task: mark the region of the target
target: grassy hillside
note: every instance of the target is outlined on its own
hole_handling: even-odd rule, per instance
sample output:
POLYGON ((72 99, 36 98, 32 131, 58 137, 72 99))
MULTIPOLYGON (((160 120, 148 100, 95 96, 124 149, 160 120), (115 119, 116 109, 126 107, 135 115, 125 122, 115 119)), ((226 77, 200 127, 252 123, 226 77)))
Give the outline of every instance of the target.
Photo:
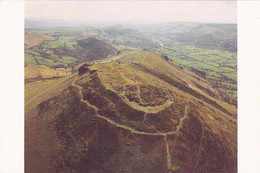
POLYGON ((164 173, 175 172, 237 172, 237 111, 236 107, 237 89, 236 25, 216 24, 206 24, 186 22, 167 23, 145 26, 134 26, 130 29, 119 25, 101 28, 64 27, 64 23, 51 22, 46 25, 29 21, 30 27, 26 29, 25 53, 25 172, 97 172, 101 173, 114 172, 160 172, 164 173))
POLYGON ((73 46, 78 44, 77 43, 73 41, 61 40, 64 39, 68 39, 63 37, 61 38, 58 39, 60 40, 46 42, 46 43, 42 45, 42 48, 52 48, 65 47, 72 50, 72 49, 76 48, 73 46))
POLYGON ((25 79, 42 78, 42 79, 46 78, 63 77, 71 74, 71 70, 62 68, 58 69, 52 69, 47 66, 43 65, 35 65, 31 64, 27 66, 26 66, 24 71, 25 79))
MULTIPOLYGON (((77 40, 79 36, 78 33, 63 32, 59 33, 58 31, 50 31, 46 33, 56 37, 56 40, 51 40, 43 39, 37 44, 33 47, 25 47, 25 65, 31 64, 44 65, 51 67, 64 67, 73 66, 79 63, 87 61, 91 61, 103 59, 112 54, 116 52, 116 49, 110 45, 104 42, 94 38, 90 38, 77 40)), ((43 34, 29 33, 25 33, 28 35, 33 36, 31 35, 43 36, 43 34)))
POLYGON ((42 41, 48 40, 46 41, 50 40, 54 40, 55 38, 48 35, 33 33, 25 33, 25 45, 28 47, 26 48, 31 47, 38 46, 44 42, 42 41))
POLYGON ((224 101, 237 105, 237 68, 237 62, 236 53, 229 52, 235 51, 236 43, 236 25, 222 24, 204 24, 196 23, 179 22, 175 23, 164 23, 156 25, 152 25, 146 28, 140 26, 134 29, 130 29, 119 25, 103 28, 96 29, 64 28, 34 32, 41 34, 49 34, 57 39, 50 41, 45 41, 39 46, 25 50, 25 65, 31 64, 46 65, 50 67, 64 67, 73 66, 79 63, 87 61, 96 61, 117 53, 117 51, 123 51, 127 49, 136 50, 145 49, 154 50, 164 54, 176 61, 191 68, 190 70, 200 72, 206 73, 206 78, 211 81, 214 86, 218 91, 224 101), (219 44, 225 44, 232 40, 229 51, 223 51, 229 49, 224 49, 219 44))
POLYGON ((237 55, 234 53, 224 51, 203 49, 189 46, 173 46, 168 48, 166 47, 157 50, 166 55, 176 61, 182 64, 202 71, 206 73, 206 78, 212 83, 215 88, 219 90, 223 100, 236 105, 237 95, 237 55))
POLYGON ((98 172, 133 172, 137 170, 144 172, 236 172, 236 149, 237 145, 236 138, 236 108, 218 99, 218 92, 203 78, 167 57, 151 51, 141 51, 128 54, 114 62, 90 64, 81 67, 81 74, 76 73, 61 79, 40 83, 30 83, 26 85, 25 100, 25 172, 83 172, 87 171, 98 172))
POLYGON ((48 53, 50 54, 43 53, 45 54, 40 54, 38 51, 36 54, 33 52, 26 50, 25 49, 24 60, 24 64, 27 65, 32 64, 41 65, 45 65, 49 67, 68 67, 69 64, 72 64, 77 61, 77 59, 73 57, 67 56, 57 56, 59 55, 48 53), (38 54, 40 55, 37 55, 38 54))
MULTIPOLYGON (((55 38, 45 34, 36 33, 32 32, 33 33, 25 33, 25 44, 31 44, 31 46, 26 46, 25 48, 24 55, 25 65, 34 64, 41 65, 45 65, 49 67, 69 67, 67 66, 74 63, 78 60, 76 58, 68 56, 64 56, 60 55, 57 51, 55 53, 55 48, 62 47, 67 47, 70 49, 74 48, 73 45, 77 44, 74 42, 70 42, 63 40, 59 40, 59 38, 55 38)), ((47 34, 51 34, 50 32, 47 34)))

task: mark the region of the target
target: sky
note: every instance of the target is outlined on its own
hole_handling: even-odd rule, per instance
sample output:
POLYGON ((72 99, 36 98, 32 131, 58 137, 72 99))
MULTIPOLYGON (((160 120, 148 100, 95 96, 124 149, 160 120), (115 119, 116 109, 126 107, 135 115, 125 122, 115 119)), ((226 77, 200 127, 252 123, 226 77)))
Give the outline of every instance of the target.
POLYGON ((45 19, 71 21, 85 23, 100 23, 104 22, 123 23, 148 24, 166 22, 183 21, 187 21, 207 23, 237 23, 237 6, 236 1, 132 1, 127 1, 25 1, 25 19, 45 19))

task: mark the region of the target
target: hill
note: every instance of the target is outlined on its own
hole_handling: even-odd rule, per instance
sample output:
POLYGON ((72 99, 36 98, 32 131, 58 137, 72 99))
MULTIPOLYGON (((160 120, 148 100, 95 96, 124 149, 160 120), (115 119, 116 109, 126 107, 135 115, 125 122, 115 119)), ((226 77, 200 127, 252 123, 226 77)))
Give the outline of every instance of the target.
POLYGON ((36 79, 42 78, 40 79, 46 78, 63 77, 68 75, 71 74, 71 70, 62 68, 53 69, 48 67, 49 66, 41 65, 37 65, 29 64, 31 65, 27 65, 24 70, 25 79, 33 79, 38 78, 36 79))
POLYGON ((148 36, 143 33, 133 29, 127 28, 123 26, 119 25, 113 25, 113 26, 102 28, 97 30, 99 35, 100 35, 106 39, 106 40, 111 42, 113 45, 121 47, 122 46, 126 47, 139 48, 143 49, 147 48, 151 49, 154 48, 154 49, 159 47, 159 44, 155 42, 148 36))
MULTIPOLYGON (((58 46, 52 48, 48 46, 46 48, 56 56, 59 57, 72 57, 77 60, 77 63, 82 62, 89 62, 103 59, 115 53, 116 49, 110 45, 103 41, 90 37, 91 38, 81 39, 73 42, 69 41, 62 42, 62 45, 58 46), (69 48, 68 44, 72 44, 69 48)), ((48 51, 44 50, 42 52, 43 56, 45 56, 48 60, 49 56, 45 54, 48 51)))
POLYGON ((193 45, 197 45, 198 47, 214 49, 227 50, 225 51, 236 52, 237 50, 237 30, 236 25, 226 24, 218 25, 220 24, 200 24, 193 28, 188 31, 188 32, 180 34, 177 36, 177 40, 182 43, 190 43, 193 45))
POLYGON ((25 48, 25 65, 31 64, 44 65, 49 67, 60 68, 71 67, 79 63, 88 61, 89 62, 106 58, 106 57, 116 53, 116 49, 110 45, 103 41, 99 40, 95 38, 91 38, 76 40, 70 40, 71 38, 75 39, 77 37, 67 36, 62 36, 58 35, 56 40, 52 40, 46 41, 40 45, 32 48, 25 48))
POLYGON ((228 51, 233 52, 237 51, 237 24, 214 24, 206 23, 184 22, 172 22, 170 23, 163 23, 155 25, 151 25, 144 27, 138 26, 140 27, 135 28, 150 35, 160 42, 161 42, 165 45, 170 46, 174 44, 190 45, 202 48, 211 49, 216 49, 228 51))
POLYGON ((80 48, 74 50, 72 54, 73 54, 73 56, 77 57, 86 61, 91 61, 103 59, 112 54, 116 52, 116 49, 110 45, 102 41, 91 37, 86 39, 80 40, 77 41, 78 45, 80 48))
POLYGON ((115 62, 91 64, 80 66, 80 73, 75 73, 62 79, 32 84, 34 87, 27 89, 25 93, 25 172, 134 172, 138 171, 144 172, 236 172, 237 167, 236 162, 237 133, 236 128, 236 108, 218 100, 218 94, 206 80, 165 56, 149 51, 139 51, 125 56, 115 62))
POLYGON ((174 46, 170 47, 165 47, 157 50, 172 59, 184 65, 200 71, 206 74, 205 78, 210 81, 213 85, 219 92, 223 100, 234 105, 237 105, 237 57, 236 53, 229 52, 227 51, 213 50, 198 48, 191 46, 174 46))
POLYGON ((55 40, 55 38, 48 35, 33 33, 25 33, 25 46, 26 44, 29 48, 30 47, 38 46, 43 43, 43 41, 55 40))

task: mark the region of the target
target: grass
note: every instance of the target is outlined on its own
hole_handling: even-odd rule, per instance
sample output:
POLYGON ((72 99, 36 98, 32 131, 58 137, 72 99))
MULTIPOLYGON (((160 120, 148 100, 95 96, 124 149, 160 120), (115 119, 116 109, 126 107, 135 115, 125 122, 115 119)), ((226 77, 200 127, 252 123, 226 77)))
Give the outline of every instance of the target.
MULTIPOLYGON (((51 58, 53 59, 49 59, 39 56, 38 57, 39 53, 37 51, 34 55, 27 53, 28 51, 26 51, 24 55, 24 61, 25 65, 32 64, 37 64, 37 60, 38 62, 38 64, 45 65, 50 66, 48 67, 53 67, 58 65, 62 65, 66 67, 70 64, 76 61, 77 61, 77 59, 73 57, 67 56, 63 56, 61 60, 58 55, 52 54, 51 53, 51 58)), ((33 52, 34 51, 29 51, 29 52, 33 52)))
POLYGON ((46 40, 54 40, 55 38, 48 35, 44 35, 35 33, 25 33, 24 37, 25 43, 27 45, 27 49, 29 47, 39 46, 43 42, 46 40))
POLYGON ((218 78, 222 76, 220 75, 214 71, 211 71, 209 72, 208 73, 209 76, 218 78))
POLYGON ((69 49, 74 49, 74 45, 75 45, 78 43, 74 41, 68 41, 73 38, 75 38, 71 36, 69 37, 63 36, 62 39, 67 39, 65 40, 60 40, 48 41, 44 41, 42 46, 34 47, 31 49, 25 49, 25 65, 32 64, 37 64, 46 65, 50 67, 55 67, 53 66, 61 65, 67 67, 69 63, 70 64, 78 60, 74 57, 64 56, 61 58, 57 55, 52 53, 50 54, 49 58, 45 58, 41 56, 40 52, 44 50, 44 51, 48 51, 49 49, 67 46, 69 49))
POLYGON ((224 75, 229 78, 230 78, 235 81, 237 81, 237 74, 223 73, 222 74, 224 75))
POLYGON ((59 40, 55 40, 57 41, 46 42, 46 43, 42 45, 42 47, 47 48, 55 48, 64 46, 64 42, 63 42, 59 40))
POLYGON ((45 42, 42 46, 44 48, 54 48, 63 47, 65 46, 69 48, 70 49, 74 49, 74 45, 77 45, 77 42, 73 41, 60 40, 60 39, 58 40, 45 42))
MULTIPOLYGON (((101 64, 94 65, 98 68, 91 67, 94 69, 92 70, 99 69, 102 71, 102 80, 104 85, 112 90, 114 90, 110 83, 117 85, 115 88, 124 88, 123 86, 127 85, 136 86, 135 89, 139 85, 149 85, 158 87, 161 92, 165 94, 161 95, 158 93, 159 99, 156 103, 160 102, 159 100, 166 97, 165 102, 168 100, 173 101, 173 103, 177 103, 176 102, 175 98, 169 96, 173 89, 167 91, 166 88, 170 87, 175 86, 174 93, 179 94, 185 90, 188 94, 186 95, 191 95, 195 98, 200 98, 201 94, 202 95, 214 101, 210 102, 206 99, 204 100, 206 103, 213 104, 217 99, 208 95, 207 91, 202 90, 196 86, 199 85, 203 88, 210 88, 210 84, 202 82, 188 75, 190 72, 184 69, 179 68, 179 63, 169 61, 167 62, 162 59, 165 59, 156 53, 149 51, 140 51, 126 56, 119 60, 120 63, 117 66, 117 63, 105 66, 101 64), (181 87, 183 83, 189 85, 191 89, 197 88, 194 93, 181 87), (132 63, 142 64, 140 70, 140 71, 132 67, 132 63), (141 69, 147 69, 147 73, 142 71, 141 69), (154 77, 158 75, 158 78, 154 77), (172 83, 171 81, 176 81, 172 83)), ((151 103, 156 97, 155 95, 151 101, 151 94, 154 89, 147 87, 146 91, 149 92, 147 95, 143 95, 145 90, 139 92, 142 103, 147 98, 151 103)), ((156 109, 150 109, 149 106, 146 108, 140 108, 140 105, 134 102, 127 103, 132 107, 136 109, 141 109, 148 112, 149 111, 154 112, 165 106, 163 103, 161 108, 159 105, 156 109)), ((233 109, 229 104, 222 102, 217 102, 220 106, 226 107, 226 110, 233 109)), ((123 89, 123 91, 119 90, 120 94, 127 96, 127 90, 123 89)), ((232 97, 236 96, 234 92, 232 97)), ((136 99, 138 99, 138 91, 136 99)))
POLYGON ((36 60, 35 62, 35 57, 33 57, 33 55, 26 53, 24 55, 24 63, 25 65, 32 64, 37 64, 36 60))
POLYGON ((27 49, 31 47, 28 45, 24 45, 24 49, 27 49))
POLYGON ((26 113, 28 110, 28 113, 30 109, 43 101, 55 96, 66 88, 71 85, 72 81, 72 79, 69 79, 73 76, 72 75, 68 75, 68 76, 62 78, 49 80, 42 80, 33 82, 26 84, 25 85, 25 109, 26 113))
POLYGON ((52 85, 56 83, 57 79, 54 79, 52 80, 38 81, 26 84, 25 87, 25 103, 27 103, 37 95, 37 93, 39 93, 47 89, 52 86, 52 85))
POLYGON ((26 49, 28 50, 25 50, 25 53, 31 54, 39 56, 41 54, 38 52, 30 49, 26 49))
POLYGON ((54 54, 49 55, 52 57, 50 58, 57 59, 58 59, 59 56, 54 54))
MULTIPOLYGON (((208 142, 208 138, 220 134, 225 143, 227 150, 231 152, 227 156, 233 154, 236 150, 235 142, 236 130, 234 125, 229 122, 230 116, 225 116, 219 111, 213 107, 208 111, 205 109, 211 107, 205 103, 201 105, 196 101, 196 98, 167 83, 163 77, 166 76, 174 81, 180 80, 180 83, 186 83, 194 87, 192 77, 185 74, 186 70, 170 65, 171 62, 162 61, 161 57, 154 53, 141 51, 141 52, 129 55, 127 59, 121 59, 126 63, 122 64, 112 63, 98 64, 88 67, 97 69, 97 76, 92 73, 94 80, 89 81, 91 75, 87 74, 88 78, 83 78, 77 82, 87 82, 83 85, 86 98, 84 100, 91 100, 98 105, 108 101, 107 107, 101 106, 100 113, 104 109, 113 112, 112 114, 117 115, 124 121, 133 124, 138 122, 126 120, 122 115, 127 114, 133 117, 137 115, 129 110, 141 110, 147 112, 159 112, 155 115, 147 115, 156 119, 152 127, 162 129, 169 124, 170 129, 176 127, 181 130, 175 135, 180 135, 181 141, 175 140, 174 136, 165 136, 165 140, 167 145, 169 140, 169 152, 176 151, 178 156, 179 155, 196 159, 198 154, 195 153, 193 157, 189 153, 185 155, 186 149, 192 152, 192 148, 183 144, 189 144, 194 141, 193 136, 198 137, 202 136, 195 147, 204 149, 208 142), (138 86, 139 90, 134 91, 137 96, 142 102, 151 103, 158 103, 162 100, 163 104, 154 106, 155 108, 141 106, 134 102, 127 102, 127 86, 138 86), (128 62, 133 62, 140 63, 156 74, 163 74, 158 76, 145 72, 128 62), (177 122, 179 121, 180 126, 170 124, 175 117, 177 122), (124 87, 123 92, 117 91, 116 88, 124 87), (101 83, 96 82, 99 76, 102 80, 101 83), (179 118, 184 116, 188 118, 183 121, 179 118), (212 130, 212 132, 205 128, 209 126, 212 130), (113 96, 113 91, 118 93, 113 96), (89 95, 95 95, 91 99, 89 95), (203 133, 204 127, 207 133, 203 133), (167 117, 161 120, 160 117, 167 117), (185 107, 185 111, 181 108, 185 107), (105 88, 101 87, 104 84, 105 88), (146 88, 142 90, 139 88, 146 88), (122 101, 124 98, 126 102, 122 101)), ((62 162, 58 162, 57 168, 63 164, 69 163, 82 156, 76 156, 77 152, 83 151, 81 148, 80 141, 89 144, 88 148, 91 152, 94 145, 94 155, 99 156, 105 152, 109 152, 110 144, 114 146, 126 146, 126 142, 120 138, 118 141, 123 141, 120 145, 116 145, 117 141, 107 142, 110 138, 104 135, 112 134, 117 137, 126 132, 117 128, 115 132, 120 132, 120 134, 110 133, 115 131, 106 131, 112 125, 106 125, 107 121, 97 119, 84 116, 92 114, 91 107, 87 107, 83 104, 78 102, 79 98, 83 101, 83 92, 78 88, 70 87, 69 91, 61 92, 70 86, 73 80, 59 79, 33 82, 25 85, 25 110, 27 137, 28 137, 27 148, 30 148, 30 153, 26 155, 31 161, 35 160, 40 163, 46 163, 44 159, 46 158, 52 161, 63 159, 62 162), (65 133, 60 141, 56 127, 53 132, 52 124, 64 131, 65 133), (86 136, 86 130, 91 129, 96 135, 86 136), (35 152, 42 153, 43 157, 35 156, 35 152), (101 144, 102 148, 97 150, 95 144, 101 144), (47 137, 49 133, 54 134, 54 138, 47 137), (36 106, 45 101, 46 104, 36 106), (67 135, 71 138, 62 138, 67 135), (46 146, 55 146, 50 147, 46 150, 46 146), (75 94, 76 90, 80 93, 75 94), (51 99, 58 95, 59 97, 51 99), (62 102, 66 102, 66 106, 62 102)), ((219 57, 211 54, 207 58, 207 50, 195 49, 195 48, 186 53, 198 61, 187 59, 182 59, 183 55, 181 52, 175 52, 166 50, 170 57, 190 66, 206 71, 209 77, 214 75, 216 79, 220 79, 221 75, 216 72, 223 73, 221 68, 219 68, 219 63, 223 62, 219 57), (202 63, 198 60, 200 60, 206 63, 202 63)), ((149 141, 149 137, 143 137, 139 135, 133 135, 139 137, 130 141, 130 146, 126 147, 127 150, 133 148, 140 148, 145 151, 147 147, 156 154, 157 150, 166 150, 165 145, 161 139, 157 141, 149 141), (143 144, 136 147, 131 147, 137 142, 143 144), (152 143, 155 147, 150 147, 152 143), (157 142, 160 147, 156 146, 157 142)), ((67 56, 60 57, 53 54, 50 60, 36 55, 38 60, 51 66, 54 64, 68 64, 77 60, 76 58, 67 56)), ((118 164, 117 159, 125 158, 124 151, 120 152, 116 152, 111 158, 106 156, 102 163, 109 163, 118 164), (114 163, 110 160, 115 159, 114 163)), ((70 39, 64 36, 59 38, 58 43, 54 43, 48 42, 54 46, 61 45, 70 39)), ((215 151, 222 151, 217 142, 214 152, 209 149, 205 151, 210 156, 215 156, 215 151)), ((163 165, 157 153, 154 158, 150 157, 154 160, 159 161, 163 165)), ((233 93, 228 89, 228 95, 236 97, 236 92, 233 93)), ((170 154, 167 155, 163 154, 161 160, 165 161, 170 154)), ((201 82, 201 85, 206 88, 208 84, 201 82)), ((177 157, 176 163, 183 163, 177 157)), ((118 45, 119 51, 125 47, 118 45)), ((143 151, 139 155, 142 162, 143 151)), ((130 156, 137 153, 131 151, 130 156)), ((218 157, 211 157, 216 160, 219 161, 218 157)), ((144 123, 144 117, 139 123, 144 123)), ((140 158, 133 155, 133 159, 140 158)), ((89 161, 96 161, 95 157, 89 161)), ((76 163, 72 167, 79 167, 76 163)), ((151 165, 148 159, 146 164, 151 165)), ((124 165, 132 164, 130 161, 124 165)), ((227 105, 231 107, 235 113, 235 108, 227 105)), ((82 159, 86 155, 84 151, 82 159)), ((170 159, 168 159, 170 167, 171 167, 170 159)), ((214 163, 208 167, 213 167, 214 163)), ((213 101, 219 100, 212 98, 213 101)), ((163 173, 168 171, 161 170, 163 173)), ((215 140, 211 140, 213 144, 215 140)), ((103 116, 108 119, 106 115, 103 116)), ((145 168, 143 164, 140 165, 145 168)), ((142 172, 149 172, 149 170, 142 172)))
POLYGON ((229 72, 234 72, 237 71, 232 68, 226 67, 225 67, 221 67, 221 69, 222 69, 229 72))
POLYGON ((77 59, 73 57, 68 56, 63 56, 62 61, 62 62, 67 63, 67 64, 72 63, 76 61, 77 61, 77 59))
POLYGON ((197 62, 189 65, 190 66, 197 69, 204 70, 212 71, 219 72, 221 71, 221 69, 217 67, 210 65, 202 63, 197 62))
POLYGON ((36 78, 45 78, 62 77, 70 74, 70 71, 66 70, 67 69, 62 69, 58 70, 51 68, 45 65, 35 65, 29 64, 31 65, 26 66, 24 71, 25 79, 36 78))
MULTIPOLYGON (((199 48, 192 46, 182 46, 175 45, 171 46, 166 46, 155 50, 166 55, 181 64, 206 72, 208 78, 214 82, 227 82, 232 85, 236 79, 237 69, 235 68, 237 64, 236 54, 231 52, 216 50, 211 50, 199 48), (223 81, 223 76, 227 77, 231 80, 223 81)), ((70 30, 65 30, 55 30, 37 31, 36 33, 52 35, 59 35, 59 39, 52 41, 44 41, 44 44, 42 46, 46 51, 53 48, 63 47, 65 46, 70 49, 74 49, 74 47, 78 43, 72 40, 87 38, 92 36, 82 31, 82 37, 79 38, 81 31, 72 29, 70 30)), ((52 54, 50 59, 43 59, 39 54, 39 47, 35 47, 31 50, 26 50, 25 64, 36 64, 36 63, 32 56, 28 55, 29 54, 35 55, 37 59, 40 64, 44 64, 50 67, 57 65, 63 65, 66 67, 77 60, 76 58, 63 56, 61 59, 58 55, 52 54)), ((124 50, 125 48, 135 50, 139 50, 135 48, 130 46, 125 46, 129 42, 135 45, 138 41, 138 39, 125 37, 119 35, 114 37, 105 35, 96 31, 97 36, 101 36, 99 39, 105 39, 109 42, 118 50, 124 50)), ((168 41, 166 39, 158 38, 162 44, 168 41)), ((136 54, 137 58, 143 56, 136 54)), ((127 60, 131 60, 131 58, 127 60)))
POLYGON ((112 46, 116 48, 116 49, 122 51, 120 50, 125 50, 126 47, 126 49, 135 50, 140 50, 140 49, 129 46, 119 45, 113 44, 112 46))
POLYGON ((228 91, 228 95, 232 98, 236 99, 237 97, 237 91, 228 91), (232 94, 231 95, 231 93, 232 93, 232 94))
MULTIPOLYGON (((158 49, 157 51, 162 53, 166 55, 176 61, 184 65, 198 69, 203 71, 207 73, 207 78, 214 82, 213 83, 217 82, 221 82, 224 85, 226 81, 230 86, 231 84, 236 86, 237 85, 233 83, 237 81, 237 71, 236 67, 237 65, 237 61, 236 54, 234 53, 224 51, 214 50, 210 50, 199 48, 198 48, 191 46, 174 46, 170 47, 166 47, 158 49), (223 75, 229 78, 231 80, 225 81, 223 80, 223 76, 221 75, 223 75)), ((224 92, 230 96, 232 95, 227 93, 229 92, 229 91, 222 88, 217 88, 219 89, 223 92, 224 92)), ((232 98, 236 98, 236 94, 235 93, 232 97, 232 98)))
POLYGON ((75 39, 75 36, 60 36, 59 39, 60 40, 73 41, 71 40, 75 39))
POLYGON ((41 64, 46 65, 50 67, 52 67, 59 64, 59 63, 54 62, 54 60, 48 59, 41 57, 37 56, 39 57, 36 57, 36 58, 40 65, 41 64))

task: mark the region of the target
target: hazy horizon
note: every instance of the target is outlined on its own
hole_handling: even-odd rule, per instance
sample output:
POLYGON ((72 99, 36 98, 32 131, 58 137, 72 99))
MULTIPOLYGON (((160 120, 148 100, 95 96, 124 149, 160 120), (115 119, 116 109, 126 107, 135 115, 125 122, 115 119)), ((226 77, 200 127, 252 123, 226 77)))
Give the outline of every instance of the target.
POLYGON ((180 1, 25 1, 25 19, 38 20, 58 20, 83 24, 98 24, 102 23, 119 24, 151 24, 171 22, 189 22, 212 23, 226 23, 237 24, 237 2, 233 1, 180 1))

